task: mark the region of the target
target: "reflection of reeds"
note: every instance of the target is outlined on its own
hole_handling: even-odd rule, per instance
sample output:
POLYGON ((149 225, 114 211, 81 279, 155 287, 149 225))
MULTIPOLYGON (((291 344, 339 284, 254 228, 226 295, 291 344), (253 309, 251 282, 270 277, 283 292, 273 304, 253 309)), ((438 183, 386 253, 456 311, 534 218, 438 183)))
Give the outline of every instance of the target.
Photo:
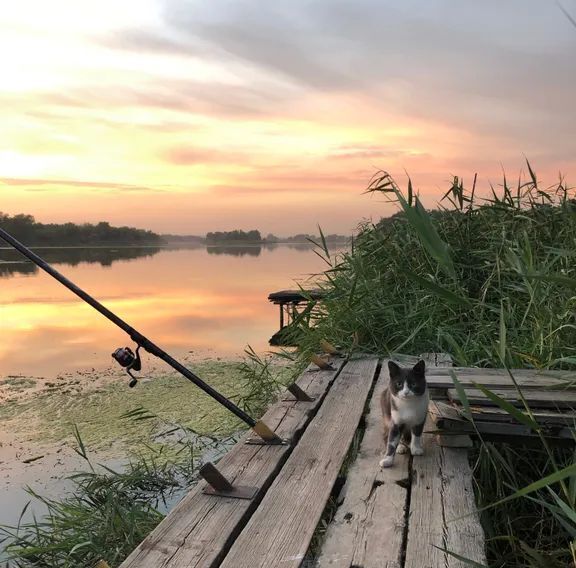
MULTIPOLYGON (((323 338, 346 349, 385 354, 394 353, 450 352, 459 366, 527 367, 572 369, 576 367, 576 320, 574 315, 576 279, 576 200, 563 181, 543 190, 528 163, 528 178, 511 187, 505 176, 500 191, 493 187, 487 200, 479 198, 475 185, 468 191, 457 177, 444 198, 440 211, 425 211, 410 181, 404 193, 386 172, 376 176, 368 191, 382 194, 398 202, 401 212, 374 225, 364 224, 350 251, 331 258, 322 243, 318 250, 330 266, 318 282, 325 294, 323 302, 299 321, 299 340, 303 358, 316 349, 323 338)), ((538 448, 518 448, 503 444, 479 444, 475 468, 479 506, 501 503, 482 512, 491 566, 566 567, 573 560, 576 535, 576 469, 573 450, 552 449, 542 436, 538 448)), ((515 418, 529 420, 529 408, 515 418)), ((520 411, 502 406, 512 414, 520 411)))

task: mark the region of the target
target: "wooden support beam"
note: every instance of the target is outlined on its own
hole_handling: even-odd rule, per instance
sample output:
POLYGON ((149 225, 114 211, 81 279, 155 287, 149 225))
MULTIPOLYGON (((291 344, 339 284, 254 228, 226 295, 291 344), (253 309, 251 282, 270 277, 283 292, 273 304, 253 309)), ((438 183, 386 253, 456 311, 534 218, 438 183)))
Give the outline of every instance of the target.
MULTIPOLYGON (((537 390, 530 390, 523 392, 523 397, 531 408, 567 409, 571 410, 576 408, 576 390, 545 390, 542 388, 537 390)), ((470 405, 485 406, 497 406, 491 399, 484 394, 481 390, 473 388, 464 388, 470 405)), ((520 399, 519 395, 515 388, 504 389, 500 388, 489 388, 493 393, 517 407, 523 407, 523 403, 520 399)), ((448 389, 448 395, 449 399, 456 402, 460 402, 459 393, 454 389, 448 389)))

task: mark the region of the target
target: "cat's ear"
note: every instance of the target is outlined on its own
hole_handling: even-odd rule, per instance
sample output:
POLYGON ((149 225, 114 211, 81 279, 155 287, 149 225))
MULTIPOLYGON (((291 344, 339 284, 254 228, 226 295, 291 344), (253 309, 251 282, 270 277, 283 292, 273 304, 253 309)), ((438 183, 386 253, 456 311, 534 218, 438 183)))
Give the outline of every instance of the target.
POLYGON ((388 361, 388 366, 390 378, 392 379, 400 375, 400 368, 396 363, 392 361, 388 361))
POLYGON ((421 359, 413 368, 413 373, 418 376, 424 376, 425 374, 425 362, 421 359))

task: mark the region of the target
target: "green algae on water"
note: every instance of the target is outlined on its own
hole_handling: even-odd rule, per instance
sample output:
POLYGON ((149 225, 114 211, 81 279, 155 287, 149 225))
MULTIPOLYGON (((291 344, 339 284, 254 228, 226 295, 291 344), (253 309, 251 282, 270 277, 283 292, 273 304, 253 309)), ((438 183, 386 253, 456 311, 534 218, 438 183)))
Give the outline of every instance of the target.
MULTIPOLYGON (((160 427, 172 424, 189 428, 201 435, 229 436, 243 426, 236 417, 190 382, 177 374, 167 374, 140 381, 137 387, 130 389, 124 380, 109 382, 91 390, 67 382, 11 404, 0 405, 0 422, 4 422, 3 427, 19 432, 29 440, 41 445, 50 445, 65 442, 73 442, 73 426, 77 426, 87 447, 92 451, 99 451, 124 453, 128 450, 141 449, 144 444, 153 444, 160 427), (156 420, 128 420, 121 416, 137 408, 145 408, 149 413, 158 416, 156 420)), ((237 362, 211 360, 195 363, 194 370, 204 380, 228 397, 241 396, 238 366, 237 362)))

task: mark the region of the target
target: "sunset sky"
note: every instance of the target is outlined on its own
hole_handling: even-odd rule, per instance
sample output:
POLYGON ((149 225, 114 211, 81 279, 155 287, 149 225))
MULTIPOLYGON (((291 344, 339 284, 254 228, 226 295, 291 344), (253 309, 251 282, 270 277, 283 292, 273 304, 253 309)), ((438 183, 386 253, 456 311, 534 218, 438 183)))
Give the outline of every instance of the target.
MULTIPOLYGON (((543 181, 553 183, 561 170, 571 182, 576 175, 576 30, 554 0, 402 0, 49 0, 20 0, 6 3, 0 12, 0 212, 33 214, 41 222, 93 222, 103 220, 173 233, 202 234, 211 230, 256 229, 281 235, 314 231, 318 223, 328 232, 349 233, 363 217, 376 219, 393 211, 390 205, 361 194, 377 169, 389 170, 402 185, 408 171, 427 205, 433 205, 455 173, 469 181, 477 171, 482 188, 499 181, 503 166, 511 178, 517 176, 527 156, 543 181)), ((562 7, 576 15, 576 0, 563 0, 562 7)))

